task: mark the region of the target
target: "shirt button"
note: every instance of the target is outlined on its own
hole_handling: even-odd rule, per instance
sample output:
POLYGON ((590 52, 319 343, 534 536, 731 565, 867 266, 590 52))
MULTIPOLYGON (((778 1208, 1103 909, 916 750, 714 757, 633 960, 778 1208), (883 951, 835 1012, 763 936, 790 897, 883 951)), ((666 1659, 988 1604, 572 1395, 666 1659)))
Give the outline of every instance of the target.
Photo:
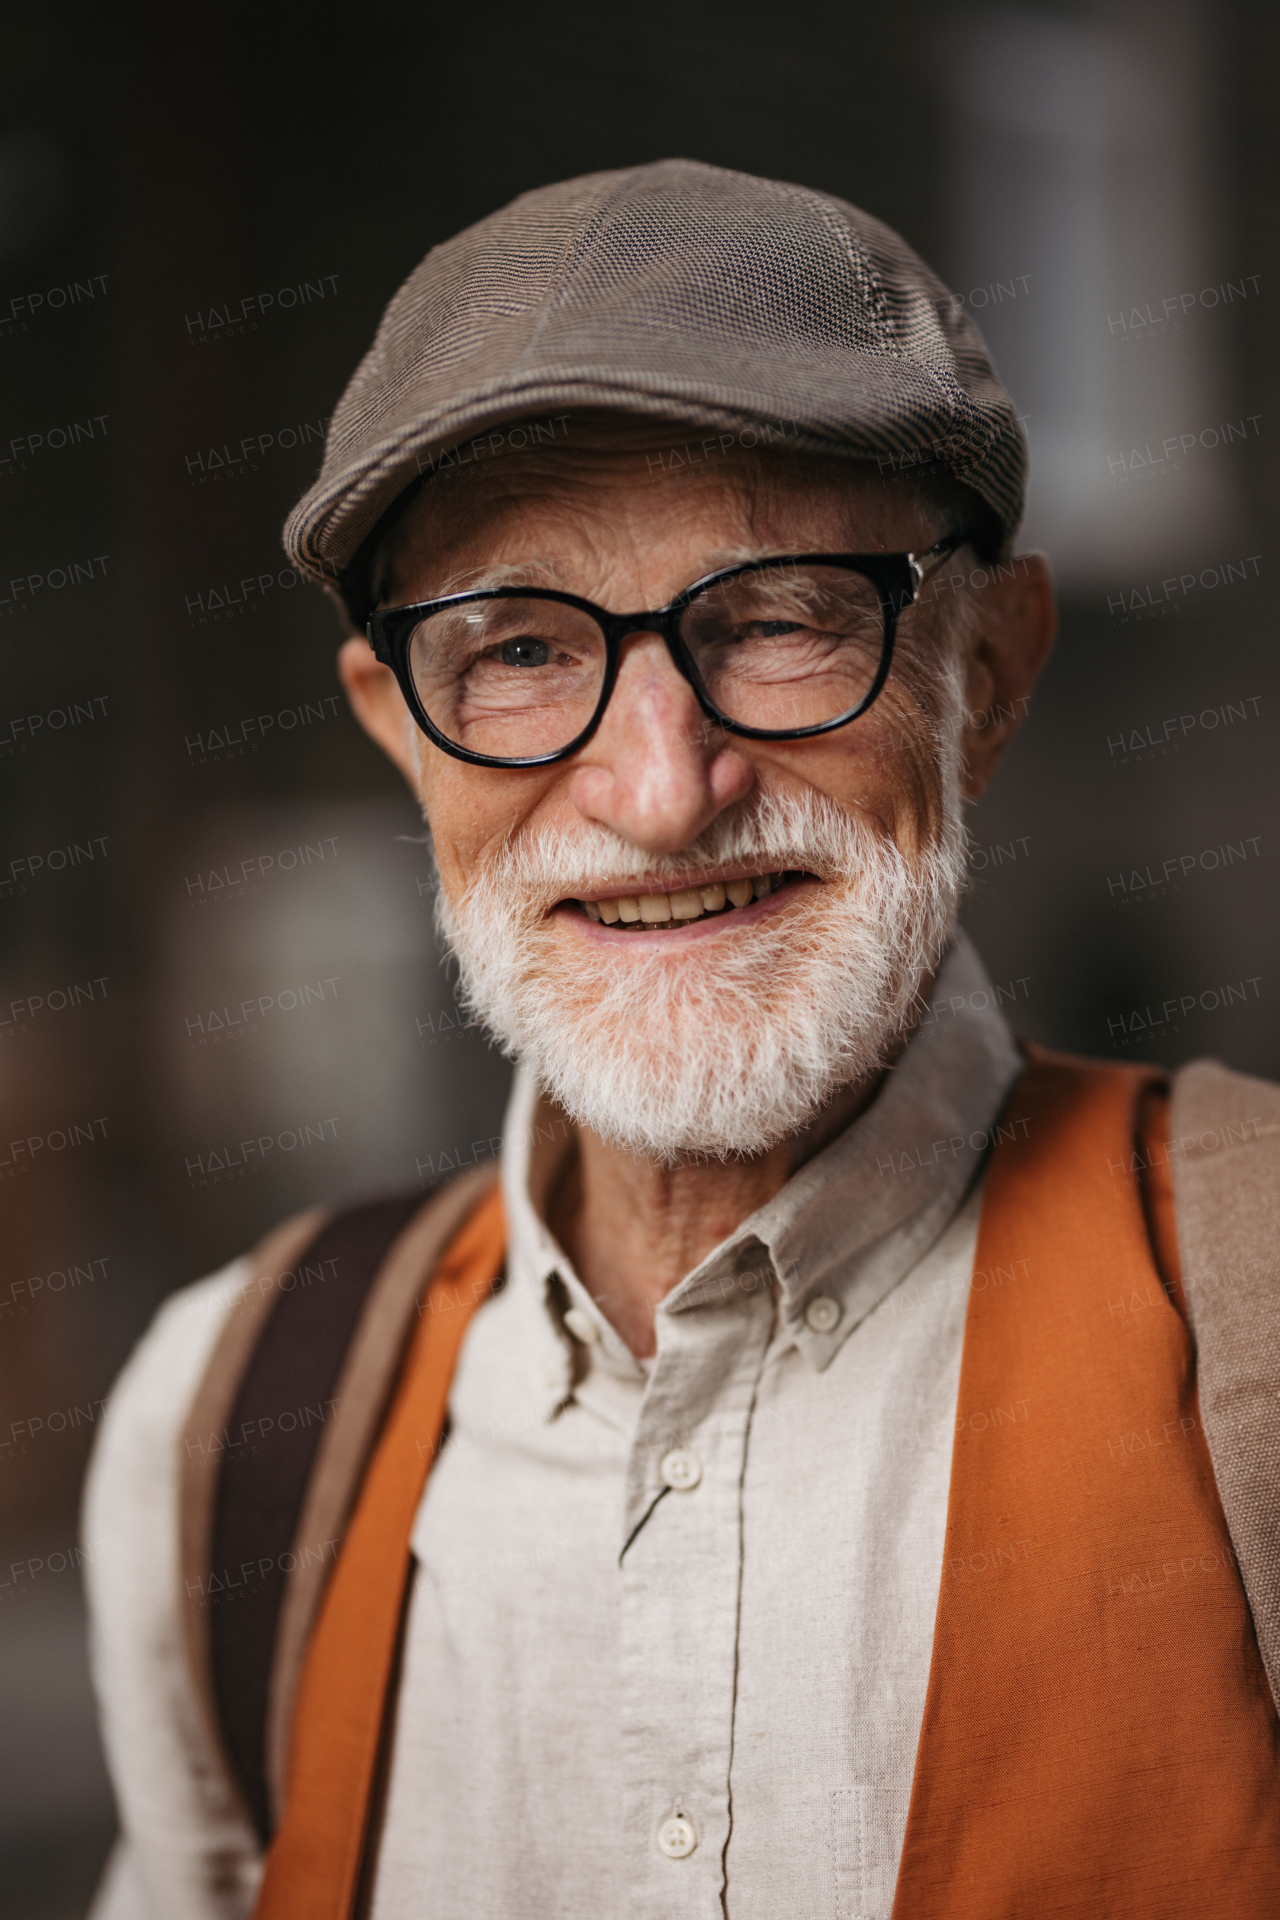
POLYGON ((814 1333, 825 1334, 832 1332, 838 1324, 842 1315, 842 1309, 838 1302, 830 1296, 818 1294, 807 1303, 804 1316, 807 1325, 814 1333))
POLYGON ((658 1832, 658 1845, 665 1855, 674 1859, 685 1858, 696 1849, 697 1837, 692 1822, 682 1816, 673 1816, 662 1823, 658 1832))
MULTIPOLYGON (((687 1491, 697 1487, 703 1471, 696 1456, 687 1450, 676 1449, 667 1453, 661 1462, 660 1469, 661 1477, 668 1488, 679 1491, 687 1491)), ((667 1825, 686 1825, 689 1823, 676 1820, 667 1825)), ((690 1845, 682 1851, 690 1851, 694 1843, 691 1838, 690 1845)))
POLYGON ((585 1310, 573 1306, 565 1311, 563 1318, 565 1327, 576 1341, 584 1345, 594 1344, 601 1338, 598 1326, 585 1310))

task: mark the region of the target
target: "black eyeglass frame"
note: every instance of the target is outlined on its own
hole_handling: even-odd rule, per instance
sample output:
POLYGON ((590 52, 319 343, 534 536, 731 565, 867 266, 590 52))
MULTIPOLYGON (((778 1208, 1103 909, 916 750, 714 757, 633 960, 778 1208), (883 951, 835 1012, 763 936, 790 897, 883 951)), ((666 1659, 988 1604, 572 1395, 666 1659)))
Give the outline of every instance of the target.
POLYGON ((590 740, 599 727, 616 684, 623 641, 634 632, 657 633, 663 638, 674 665, 691 687, 705 716, 720 729, 741 737, 765 740, 803 739, 837 730, 865 713, 882 691, 891 670, 898 618, 906 608, 918 602, 925 580, 971 537, 964 532, 945 536, 927 550, 886 554, 804 554, 772 556, 714 572, 693 583, 661 610, 615 615, 583 597, 552 589, 508 586, 456 593, 436 599, 372 612, 366 633, 376 658, 393 671, 415 721, 436 747, 465 763, 487 767, 522 768, 550 765, 568 759, 590 740), (690 603, 715 586, 740 575, 799 565, 837 566, 864 575, 877 589, 884 618, 881 660, 870 689, 857 706, 830 720, 799 728, 763 729, 730 719, 711 700, 678 625, 690 603), (600 695, 591 719, 567 745, 548 754, 511 757, 482 754, 449 740, 432 721, 419 699, 407 657, 414 629, 424 619, 455 605, 506 598, 547 600, 574 607, 590 616, 605 635, 606 657, 600 695))

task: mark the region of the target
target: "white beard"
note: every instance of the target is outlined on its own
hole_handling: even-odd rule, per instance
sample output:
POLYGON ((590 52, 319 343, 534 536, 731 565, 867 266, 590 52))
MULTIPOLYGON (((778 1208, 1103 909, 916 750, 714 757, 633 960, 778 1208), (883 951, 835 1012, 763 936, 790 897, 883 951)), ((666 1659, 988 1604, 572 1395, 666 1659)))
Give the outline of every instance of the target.
POLYGON ((760 1154, 804 1127, 839 1090, 879 1072, 917 1016, 919 990, 935 969, 952 930, 964 872, 964 832, 954 767, 946 766, 941 824, 930 843, 909 859, 890 838, 810 788, 797 795, 757 795, 723 815, 676 859, 643 854, 606 828, 588 825, 570 834, 541 830, 507 844, 457 902, 438 892, 437 923, 459 966, 465 1003, 574 1121, 613 1145, 660 1162, 760 1154), (664 950, 664 935, 577 943, 572 973, 545 912, 559 900, 584 897, 619 881, 661 882, 703 866, 810 872, 823 882, 751 925, 664 950))

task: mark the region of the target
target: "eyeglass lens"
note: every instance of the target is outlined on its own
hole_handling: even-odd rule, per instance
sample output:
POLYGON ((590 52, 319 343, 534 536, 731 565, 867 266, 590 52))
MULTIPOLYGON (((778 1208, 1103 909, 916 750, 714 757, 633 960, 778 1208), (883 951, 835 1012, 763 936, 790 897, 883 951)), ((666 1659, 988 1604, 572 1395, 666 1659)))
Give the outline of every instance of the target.
MULTIPOLYGON (((856 709, 872 688, 884 649, 885 619, 879 593, 867 578, 847 568, 806 565, 752 570, 718 582, 694 598, 680 616, 679 631, 711 702, 726 719, 764 730, 793 730, 824 724, 856 709)), ((605 634, 591 615, 555 600, 509 598, 460 602, 419 621, 409 640, 408 663, 421 705, 442 736, 465 749, 494 757, 535 757, 565 748, 589 724, 598 703, 607 667, 605 634)))

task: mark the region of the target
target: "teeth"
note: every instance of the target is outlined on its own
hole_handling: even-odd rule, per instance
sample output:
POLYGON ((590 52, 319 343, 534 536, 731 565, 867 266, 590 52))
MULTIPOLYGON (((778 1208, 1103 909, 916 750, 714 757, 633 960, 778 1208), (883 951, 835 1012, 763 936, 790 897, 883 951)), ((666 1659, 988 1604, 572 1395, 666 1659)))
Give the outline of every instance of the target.
POLYGON ((583 900, 579 903, 590 919, 608 925, 622 924, 655 927, 692 922, 707 913, 718 913, 727 907, 743 907, 770 894, 782 881, 783 875, 761 875, 722 883, 712 883, 704 887, 683 889, 670 894, 650 894, 599 901, 583 900))

